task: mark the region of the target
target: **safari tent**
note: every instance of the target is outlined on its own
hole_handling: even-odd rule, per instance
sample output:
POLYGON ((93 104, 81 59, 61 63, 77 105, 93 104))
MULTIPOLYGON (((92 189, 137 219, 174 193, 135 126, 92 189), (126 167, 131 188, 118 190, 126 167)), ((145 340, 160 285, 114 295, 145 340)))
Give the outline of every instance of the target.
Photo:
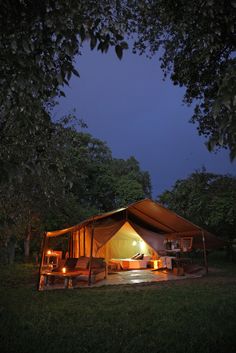
POLYGON ((104 214, 93 216, 78 224, 72 227, 60 230, 45 232, 43 241, 40 274, 44 273, 45 267, 48 263, 49 255, 51 256, 52 252, 56 255, 60 253, 60 260, 64 257, 71 259, 89 258, 90 262, 88 273, 88 283, 91 283, 91 259, 104 258, 107 265, 112 259, 126 259, 126 263, 135 253, 148 256, 153 261, 157 260, 162 252, 168 249, 174 251, 174 247, 182 247, 184 251, 195 249, 202 249, 206 260, 206 250, 215 248, 222 245, 221 241, 216 237, 198 226, 192 223, 159 204, 149 199, 145 199, 127 206, 104 214), (52 248, 50 244, 54 239, 60 237, 68 238, 68 247, 64 250, 64 254, 52 248))

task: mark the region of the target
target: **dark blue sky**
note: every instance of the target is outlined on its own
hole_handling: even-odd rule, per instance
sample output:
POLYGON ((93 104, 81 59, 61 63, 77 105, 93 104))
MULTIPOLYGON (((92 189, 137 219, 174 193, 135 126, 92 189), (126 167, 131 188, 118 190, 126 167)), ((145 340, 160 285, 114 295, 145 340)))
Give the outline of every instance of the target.
POLYGON ((112 49, 106 54, 84 48, 82 56, 78 56, 77 65, 81 78, 73 77, 69 88, 65 90, 66 98, 61 99, 55 111, 57 117, 70 112, 76 107, 77 116, 83 119, 88 124, 88 130, 93 136, 105 140, 116 158, 127 158, 132 155, 139 161, 142 169, 149 171, 152 179, 153 191, 153 197, 172 186, 177 179, 185 178, 195 170, 205 166, 208 172, 236 174, 236 162, 232 163, 229 161, 228 152, 209 153, 204 144, 204 138, 197 136, 196 125, 188 123, 192 113, 192 109, 182 105, 182 98, 185 90, 172 85, 169 80, 162 82, 163 75, 157 58, 148 59, 144 56, 133 55, 130 51, 125 51, 123 59, 119 60, 112 49))

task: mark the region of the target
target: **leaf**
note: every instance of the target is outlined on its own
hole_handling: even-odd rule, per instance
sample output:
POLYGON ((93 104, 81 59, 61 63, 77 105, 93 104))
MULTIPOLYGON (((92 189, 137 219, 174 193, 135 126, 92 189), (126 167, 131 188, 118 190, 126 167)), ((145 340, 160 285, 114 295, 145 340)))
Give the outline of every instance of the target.
POLYGON ((120 45, 116 45, 115 48, 116 53, 117 57, 121 60, 123 55, 123 50, 121 46, 120 45))
POLYGON ((61 72, 59 72, 56 77, 58 83, 60 86, 63 82, 63 78, 61 72))
POLYGON ((83 42, 85 38, 85 30, 83 25, 82 25, 79 32, 82 43, 83 42))
POLYGON ((93 35, 91 36, 90 47, 92 51, 96 46, 97 42, 97 40, 96 36, 93 35))
POLYGON ((12 48, 15 52, 17 49, 17 45, 16 40, 12 40, 11 45, 12 48))
POLYGON ((98 18, 95 20, 94 27, 97 27, 101 21, 100 18, 98 18))
POLYGON ((23 48, 26 53, 29 54, 30 53, 30 49, 28 44, 24 39, 23 41, 22 45, 23 43, 23 48))
POLYGON ((236 8, 236 0, 231 0, 231 6, 235 8, 236 8))
POLYGON ((60 90, 60 92, 59 90, 60 96, 66 97, 65 93, 64 92, 60 90))
POLYGON ((213 0, 208 0, 207 3, 209 6, 212 6, 214 2, 213 0))
POLYGON ((120 44, 123 50, 124 49, 128 49, 129 47, 128 48, 128 43, 124 41, 120 43, 120 44))
POLYGON ((80 76, 79 72, 75 69, 73 67, 72 71, 75 76, 80 77, 80 76))
POLYGON ((98 52, 99 50, 103 51, 102 48, 103 47, 102 42, 100 42, 97 48, 98 52))
POLYGON ((118 33, 115 35, 117 40, 119 40, 119 41, 124 39, 124 37, 118 33))

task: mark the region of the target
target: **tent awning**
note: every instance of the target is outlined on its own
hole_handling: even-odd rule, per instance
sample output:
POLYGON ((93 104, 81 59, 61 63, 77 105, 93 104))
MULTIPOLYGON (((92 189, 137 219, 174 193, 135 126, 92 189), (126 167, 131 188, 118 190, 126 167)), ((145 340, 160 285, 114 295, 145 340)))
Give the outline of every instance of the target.
POLYGON ((92 227, 99 230, 102 226, 107 226, 117 222, 121 222, 123 220, 128 220, 141 229, 145 229, 158 235, 162 235, 169 239, 174 239, 177 237, 183 237, 192 236, 198 238, 202 237, 202 233, 204 232, 206 238, 212 244, 219 247, 219 243, 223 243, 219 239, 205 230, 180 216, 160 204, 149 199, 145 199, 134 203, 126 207, 102 214, 93 216, 74 226, 60 230, 52 231, 46 233, 47 237, 53 237, 78 231, 84 227, 92 227))

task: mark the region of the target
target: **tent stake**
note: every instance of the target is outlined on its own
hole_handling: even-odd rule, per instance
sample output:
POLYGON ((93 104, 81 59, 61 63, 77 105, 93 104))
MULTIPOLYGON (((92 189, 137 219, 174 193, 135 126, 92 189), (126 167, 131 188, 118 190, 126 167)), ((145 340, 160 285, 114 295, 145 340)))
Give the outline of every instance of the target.
POLYGON ((203 229, 202 231, 202 238, 203 246, 204 256, 204 260, 206 272, 207 275, 208 273, 208 264, 206 250, 205 237, 203 229))

